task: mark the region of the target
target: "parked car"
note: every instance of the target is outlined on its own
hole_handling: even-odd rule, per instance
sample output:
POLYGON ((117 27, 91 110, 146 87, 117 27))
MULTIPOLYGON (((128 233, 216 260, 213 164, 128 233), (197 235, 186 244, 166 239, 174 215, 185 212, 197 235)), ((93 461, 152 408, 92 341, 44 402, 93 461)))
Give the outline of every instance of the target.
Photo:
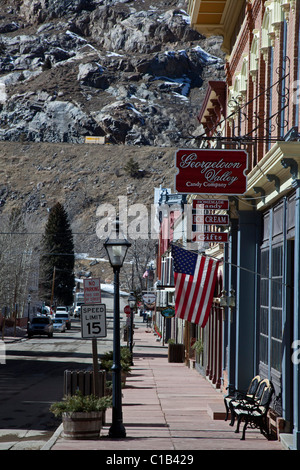
POLYGON ((28 325, 28 336, 29 338, 33 336, 34 335, 47 335, 48 337, 52 337, 53 335, 53 323, 51 318, 47 316, 40 316, 32 318, 28 325))
POLYGON ((71 327, 71 320, 68 312, 56 311, 55 315, 55 319, 60 319, 64 320, 66 324, 66 328, 69 330, 71 327))
POLYGON ((65 332, 66 330, 66 324, 64 320, 59 318, 55 318, 53 321, 53 330, 56 331, 61 332, 65 332))

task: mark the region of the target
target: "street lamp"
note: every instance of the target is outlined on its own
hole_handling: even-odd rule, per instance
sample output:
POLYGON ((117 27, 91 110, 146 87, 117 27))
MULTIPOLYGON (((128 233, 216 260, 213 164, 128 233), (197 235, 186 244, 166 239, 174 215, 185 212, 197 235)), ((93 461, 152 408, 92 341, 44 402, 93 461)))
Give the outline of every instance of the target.
POLYGON ((122 232, 120 235, 119 220, 117 220, 115 237, 108 237, 104 244, 108 257, 114 273, 114 320, 113 343, 113 350, 112 383, 113 400, 112 411, 112 424, 109 431, 109 437, 116 438, 121 438, 126 436, 125 428, 123 424, 122 413, 122 400, 121 377, 121 366, 120 343, 120 310, 119 287, 119 273, 127 253, 128 248, 132 245, 126 240, 122 232))
POLYGON ((133 365, 133 315, 135 314, 133 314, 136 303, 136 299, 133 293, 134 292, 131 292, 128 298, 128 302, 131 310, 130 315, 130 334, 129 343, 131 359, 131 365, 133 365))

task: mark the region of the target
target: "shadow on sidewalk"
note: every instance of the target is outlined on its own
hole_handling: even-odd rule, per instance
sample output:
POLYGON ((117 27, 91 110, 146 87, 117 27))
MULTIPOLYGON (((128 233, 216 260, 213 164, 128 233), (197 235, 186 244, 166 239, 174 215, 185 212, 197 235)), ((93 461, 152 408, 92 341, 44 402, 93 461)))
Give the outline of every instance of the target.
POLYGON ((138 358, 159 358, 157 357, 166 358, 167 356, 167 354, 151 352, 147 353, 136 353, 135 351, 133 359, 138 358))

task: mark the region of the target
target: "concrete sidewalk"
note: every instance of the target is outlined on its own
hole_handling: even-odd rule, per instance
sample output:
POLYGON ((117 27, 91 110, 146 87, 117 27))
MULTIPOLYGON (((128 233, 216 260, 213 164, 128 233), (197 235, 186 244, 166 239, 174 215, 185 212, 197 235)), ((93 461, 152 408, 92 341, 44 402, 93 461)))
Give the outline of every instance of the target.
POLYGON ((215 388, 194 369, 189 369, 185 364, 169 363, 167 355, 167 347, 163 347, 157 342, 153 332, 137 319, 134 337, 134 365, 123 390, 123 421, 126 431, 126 439, 112 439, 107 437, 111 421, 111 409, 106 414, 106 424, 102 429, 100 438, 96 440, 71 440, 63 438, 61 426, 42 450, 71 450, 136 451, 159 451, 234 450, 285 450, 279 441, 269 441, 256 430, 249 429, 246 433, 246 440, 241 442, 241 432, 236 434, 231 426, 223 418, 224 407, 223 394, 215 388))

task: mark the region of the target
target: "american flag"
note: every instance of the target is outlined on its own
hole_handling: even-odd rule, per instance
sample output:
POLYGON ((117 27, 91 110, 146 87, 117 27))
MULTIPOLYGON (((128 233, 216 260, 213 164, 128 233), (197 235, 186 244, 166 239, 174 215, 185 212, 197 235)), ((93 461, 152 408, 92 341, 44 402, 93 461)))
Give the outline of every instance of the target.
POLYGON ((217 277, 218 266, 219 262, 211 258, 197 254, 181 248, 172 244, 172 255, 174 263, 175 299, 175 308, 176 316, 183 319, 199 325, 204 328, 207 322, 212 303, 214 290, 217 277))

